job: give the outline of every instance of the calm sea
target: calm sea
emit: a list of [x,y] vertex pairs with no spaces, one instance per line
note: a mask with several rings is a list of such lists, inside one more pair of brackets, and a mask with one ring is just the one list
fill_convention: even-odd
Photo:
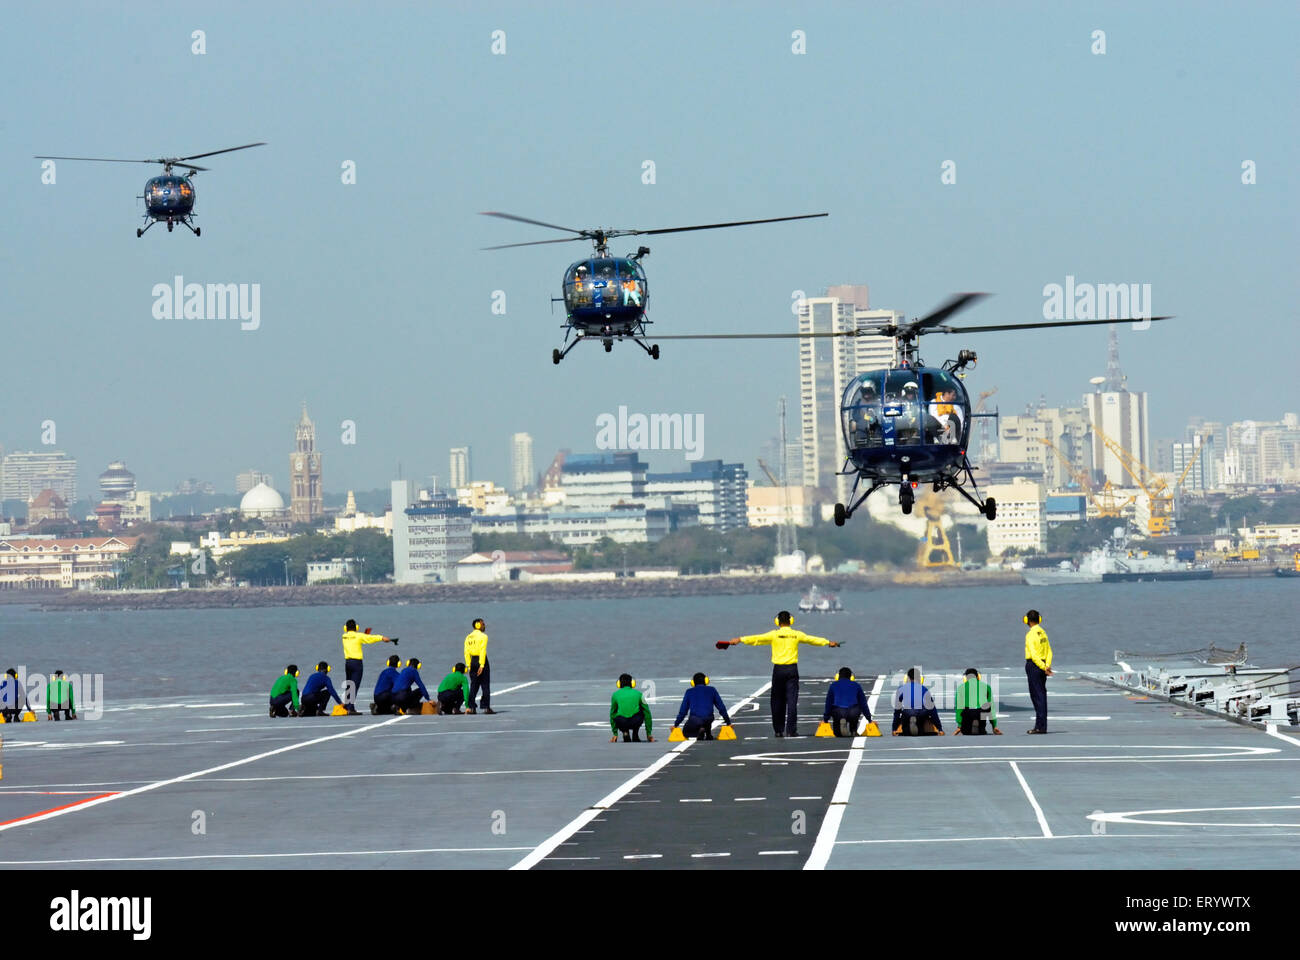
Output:
[[[641,677],[679,678],[701,669],[716,676],[763,675],[769,671],[767,652],[745,647],[716,651],[713,641],[770,629],[776,610],[797,608],[798,593],[763,596],[390,605],[386,606],[45,613],[29,606],[0,606],[0,670],[24,664],[29,672],[102,673],[108,702],[144,697],[263,695],[287,662],[297,662],[306,674],[318,659],[330,660],[342,680],[341,627],[347,617],[401,640],[397,653],[423,659],[427,676],[440,677],[461,655],[461,644],[475,615],[487,619],[495,687],[528,680],[577,678],[605,683],[625,671]],[[1023,663],[1023,612],[1031,606],[1042,611],[1059,669],[1111,663],[1114,650],[1157,652],[1248,643],[1252,662],[1273,667],[1300,663],[1300,581],[1263,578],[1176,583],[874,590],[842,593],[843,613],[795,615],[798,628],[848,644],[837,652],[808,649],[800,655],[804,675],[827,675],[846,664],[860,676],[918,663],[940,669],[1013,667]],[[366,678],[372,681],[393,648],[382,644],[367,648]]]

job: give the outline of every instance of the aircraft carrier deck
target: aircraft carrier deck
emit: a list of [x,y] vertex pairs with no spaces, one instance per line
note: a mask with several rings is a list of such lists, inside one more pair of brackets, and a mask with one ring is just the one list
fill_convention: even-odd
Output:
[[[609,743],[609,683],[565,681],[502,682],[492,696],[497,715],[269,719],[263,697],[238,696],[109,704],[100,719],[3,725],[3,778],[0,782],[0,866],[11,869],[327,867],[580,870],[656,868],[875,869],[901,864],[941,864],[945,869],[982,868],[1293,868],[1300,857],[1300,764],[1300,735],[1295,728],[1253,728],[1069,673],[1049,681],[1049,735],[1025,737],[1033,718],[1022,668],[998,668],[1001,737],[952,737],[950,711],[943,710],[945,737],[814,738],[827,678],[806,676],[801,683],[801,738],[775,739],[769,722],[766,676],[728,676],[712,680],[736,716],[737,741],[666,742],[685,680],[655,678],[654,743]],[[883,727],[899,673],[861,678]]]

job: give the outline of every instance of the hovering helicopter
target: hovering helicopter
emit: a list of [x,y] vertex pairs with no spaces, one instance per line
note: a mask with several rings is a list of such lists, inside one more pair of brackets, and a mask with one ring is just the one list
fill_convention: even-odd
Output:
[[[163,165],[163,174],[149,179],[140,198],[145,200],[145,227],[136,229],[138,239],[156,222],[166,222],[168,232],[172,232],[175,224],[180,223],[190,228],[196,237],[201,236],[201,228],[193,225],[193,212],[196,196],[192,180],[195,174],[209,168],[182,162],[264,145],[264,141],[241,146],[182,157],[135,160],[54,156],[38,156],[34,158],[43,159],[130,163],[157,163]],[[172,167],[179,167],[192,171],[187,176],[172,175]]]
[[578,230],[501,212],[483,212],[486,215],[573,233],[573,237],[500,245],[483,248],[489,250],[584,240],[593,242],[595,256],[569,265],[562,282],[562,298],[566,311],[564,350],[553,348],[552,359],[556,365],[580,342],[586,339],[599,339],[609,353],[615,340],[630,339],[642,347],[652,359],[659,359],[659,344],[647,345],[647,321],[648,284],[641,261],[651,250],[640,245],[636,252],[623,258],[611,257],[608,250],[609,241],[621,236],[645,236],[825,217],[826,213],[647,230]]
[[849,504],[835,503],[834,522],[841,526],[871,494],[885,486],[898,485],[901,513],[911,514],[919,485],[930,484],[935,493],[954,488],[989,520],[996,519],[996,499],[981,497],[967,453],[972,416],[997,416],[993,414],[972,414],[970,398],[962,382],[966,368],[976,366],[977,353],[964,349],[940,367],[927,367],[918,355],[918,338],[931,333],[959,334],[1129,322],[1125,319],[1074,320],[976,326],[955,328],[944,323],[953,315],[988,295],[980,293],[957,294],[931,314],[899,324],[892,323],[833,332],[656,336],[652,339],[759,339],[875,336],[895,337],[899,358],[894,367],[866,372],[849,381],[841,399],[840,418],[846,453],[845,467],[838,475],[855,475]]

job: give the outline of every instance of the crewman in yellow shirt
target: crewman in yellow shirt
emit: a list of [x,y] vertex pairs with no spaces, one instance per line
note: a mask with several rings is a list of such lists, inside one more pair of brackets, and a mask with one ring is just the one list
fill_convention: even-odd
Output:
[[481,618],[476,618],[472,624],[472,632],[466,636],[464,643],[464,660],[470,680],[470,689],[466,712],[474,715],[477,711],[478,692],[482,691],[481,705],[483,714],[495,714],[490,705],[490,668],[487,657],[488,636],[485,631],[485,621]]
[[388,638],[378,634],[371,634],[370,629],[359,631],[355,620],[349,618],[346,622],[342,638],[345,663],[344,705],[349,714],[356,714],[355,703],[363,673],[363,645],[379,642],[390,642],[397,645],[398,637]]
[[1030,695],[1035,711],[1035,726],[1026,732],[1030,734],[1047,734],[1047,701],[1046,678],[1054,674],[1051,668],[1053,656],[1047,634],[1041,625],[1041,614],[1031,608],[1022,619],[1029,628],[1025,636],[1025,667]]
[[793,628],[793,618],[789,611],[780,611],[776,618],[776,629],[764,634],[735,638],[730,642],[754,646],[771,645],[773,669],[770,699],[773,725],[776,737],[797,737],[797,710],[799,686],[798,662],[798,648],[800,643],[818,646],[838,647],[840,643],[805,634]]

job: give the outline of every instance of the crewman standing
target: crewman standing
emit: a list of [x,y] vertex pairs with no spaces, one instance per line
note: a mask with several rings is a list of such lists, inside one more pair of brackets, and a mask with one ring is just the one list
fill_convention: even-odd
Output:
[[485,622],[482,618],[477,618],[473,621],[471,633],[466,636],[464,643],[464,660],[470,680],[470,690],[467,703],[467,713],[473,714],[477,713],[478,692],[482,691],[481,705],[484,714],[495,714],[490,705],[490,667],[487,655],[488,637]]
[[1025,636],[1025,667],[1030,695],[1035,711],[1035,726],[1026,732],[1032,734],[1047,734],[1047,698],[1046,679],[1054,674],[1051,667],[1053,656],[1047,634],[1041,625],[1041,614],[1036,610],[1030,609],[1022,619],[1029,628]]
[[296,664],[289,664],[282,675],[274,683],[270,693],[269,706],[269,715],[273,718],[278,717],[297,716],[299,708],[299,695],[297,681],[299,671]]
[[797,713],[799,688],[798,659],[798,647],[800,643],[818,646],[839,647],[840,643],[805,634],[793,628],[792,613],[783,610],[775,617],[776,629],[764,634],[734,638],[731,642],[749,645],[771,645],[773,670],[770,700],[773,725],[776,737],[797,737]]
[[56,669],[47,683],[46,692],[46,709],[48,718],[56,721],[61,719],[60,713],[64,714],[62,719],[76,720],[76,712],[72,684],[64,676],[63,671]]
[[327,661],[320,661],[315,671],[305,684],[300,694],[300,716],[322,716],[331,697],[341,704],[342,702],[329,677],[331,668]]
[[348,713],[356,714],[355,703],[358,694],[363,673],[363,645],[380,642],[398,643],[398,637],[388,638],[378,634],[371,634],[368,628],[365,632],[358,631],[356,621],[350,618],[346,623],[342,638],[342,643],[345,660],[345,680],[344,703]]

